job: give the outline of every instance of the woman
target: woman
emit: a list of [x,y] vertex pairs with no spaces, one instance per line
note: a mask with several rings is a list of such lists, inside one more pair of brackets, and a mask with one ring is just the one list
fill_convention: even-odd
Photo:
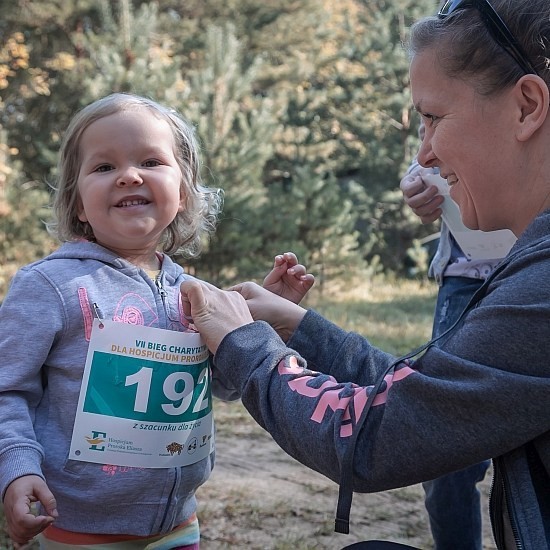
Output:
[[[215,363],[243,393],[242,401],[254,417],[291,456],[340,483],[345,521],[346,497],[349,503],[347,476],[354,491],[371,492],[418,483],[493,457],[495,479],[490,508],[497,548],[541,550],[550,546],[550,277],[550,124],[549,113],[550,1],[539,0],[456,0],[446,3],[438,16],[421,20],[410,29],[411,83],[414,104],[426,125],[426,134],[417,158],[422,165],[437,168],[451,186],[451,197],[459,204],[466,226],[486,231],[510,228],[519,240],[489,278],[455,327],[415,360],[399,360],[378,349],[361,336],[341,330],[317,314],[271,294],[248,282],[235,288],[239,292],[223,292],[195,282],[183,283],[182,292],[196,324],[215,355]],[[369,411],[361,429],[361,412]]]

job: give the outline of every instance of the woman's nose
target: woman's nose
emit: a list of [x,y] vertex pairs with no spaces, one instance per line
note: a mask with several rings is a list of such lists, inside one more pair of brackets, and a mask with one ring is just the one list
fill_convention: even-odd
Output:
[[134,167],[129,167],[124,170],[118,177],[116,182],[118,186],[137,185],[143,184],[143,180],[140,175],[138,169]]
[[431,144],[431,139],[426,132],[426,134],[422,140],[421,145],[418,151],[417,156],[417,160],[420,165],[427,168],[433,168],[437,166],[437,158],[432,149]]

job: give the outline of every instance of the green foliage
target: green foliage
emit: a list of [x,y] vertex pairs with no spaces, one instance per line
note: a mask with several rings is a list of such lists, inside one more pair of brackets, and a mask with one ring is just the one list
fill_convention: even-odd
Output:
[[[401,44],[413,19],[435,10],[435,0],[345,0],[337,4],[327,0],[238,0],[140,1],[48,0],[22,3],[21,10],[11,2],[0,2],[4,21],[0,22],[0,124],[6,131],[6,144],[17,160],[15,180],[44,182],[54,180],[57,148],[64,129],[76,110],[98,97],[114,91],[132,91],[174,106],[195,124],[203,146],[204,182],[225,190],[225,208],[215,237],[206,245],[202,257],[188,264],[199,276],[222,285],[236,278],[262,277],[276,253],[293,249],[322,280],[337,276],[349,266],[369,261],[372,270],[400,270],[413,240],[429,233],[404,206],[398,187],[399,180],[418,145],[408,83],[408,61]],[[21,239],[10,233],[3,252],[19,247]],[[10,40],[16,40],[18,47],[9,49]],[[35,188],[47,192],[46,182]],[[37,202],[35,219],[42,216]]]
[[87,72],[92,78],[85,78],[84,82],[87,93],[81,98],[82,104],[86,104],[100,97],[113,92],[131,92],[172,103],[178,100],[178,94],[185,86],[179,73],[180,61],[174,50],[173,39],[158,32],[158,5],[154,3],[143,3],[135,10],[129,0],[120,0],[116,3],[102,0],[98,4],[99,10],[99,22],[95,28],[73,33],[72,39],[87,55],[79,60],[81,74]]
[[412,246],[408,249],[407,256],[410,260],[412,265],[408,273],[413,277],[418,276],[425,276],[428,270],[430,257],[429,256],[429,251],[420,239],[414,239]]
[[357,252],[357,234],[354,228],[357,214],[354,208],[353,194],[349,188],[343,188],[333,174],[327,173],[320,175],[310,164],[296,168],[292,181],[270,184],[269,193],[262,217],[265,226],[269,231],[266,241],[269,245],[269,260],[277,253],[285,251],[290,247],[317,277],[317,284],[322,286],[326,279],[342,276],[346,271],[360,266],[362,262]]
[[248,274],[246,264],[262,244],[262,233],[258,211],[265,201],[265,188],[262,181],[262,168],[272,153],[272,136],[277,124],[273,104],[269,97],[254,94],[253,87],[260,65],[259,61],[245,67],[242,61],[243,49],[234,32],[234,26],[228,23],[223,27],[209,26],[206,32],[205,66],[191,75],[191,91],[187,100],[189,116],[196,122],[204,147],[205,182],[210,186],[223,188],[225,195],[224,209],[216,234],[199,260],[191,263],[199,276],[221,284],[238,275],[243,277]]
[[26,182],[21,179],[17,164],[13,163],[10,158],[10,152],[1,138],[6,132],[0,132],[0,257],[2,261],[0,265],[0,303],[7,290],[11,278],[19,267],[49,253],[53,248],[53,242],[44,229],[43,220],[47,218],[48,192],[35,182],[30,181]]

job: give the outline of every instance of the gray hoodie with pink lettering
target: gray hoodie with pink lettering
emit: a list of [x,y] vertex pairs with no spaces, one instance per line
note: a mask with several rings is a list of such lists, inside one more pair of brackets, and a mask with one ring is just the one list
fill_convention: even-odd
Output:
[[[366,338],[339,328],[313,311],[308,312],[286,346],[268,324],[258,321],[227,334],[216,353],[215,363],[241,391],[243,402],[253,416],[293,458],[339,483],[344,480],[341,504],[352,492],[376,492],[429,480],[492,457],[495,469],[490,509],[494,534],[498,549],[544,550],[550,546],[550,212],[546,211],[535,220],[489,278],[462,319],[436,345],[432,345],[416,359],[398,359],[376,348]],[[358,422],[371,396],[365,423]],[[340,528],[347,519],[345,514],[336,521]]]
[[[54,254],[21,269],[14,278],[0,310],[0,489],[2,498],[8,485],[17,478],[29,474],[43,476],[56,499],[59,516],[55,523],[59,528],[83,533],[126,534],[143,536],[166,533],[193,515],[196,509],[195,490],[208,479],[214,463],[214,453],[190,466],[171,468],[133,468],[77,461],[69,459],[69,448],[88,347],[93,317],[99,314],[103,319],[182,332],[188,330],[180,302],[180,284],[187,277],[180,266],[164,255],[159,276],[154,280],[142,270],[99,245],[84,241],[63,244]],[[238,395],[214,369],[212,383],[213,393],[224,399],[236,399]]]

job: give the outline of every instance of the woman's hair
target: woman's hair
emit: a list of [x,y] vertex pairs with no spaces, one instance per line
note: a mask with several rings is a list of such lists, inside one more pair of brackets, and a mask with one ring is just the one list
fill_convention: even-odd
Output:
[[222,203],[222,191],[203,186],[200,179],[200,169],[199,148],[193,127],[175,110],[165,107],[150,99],[126,93],[115,93],[98,100],[85,107],[74,116],[65,133],[59,153],[57,182],[53,199],[53,221],[48,226],[48,230],[62,241],[70,241],[82,238],[94,241],[93,231],[89,224],[79,220],[77,211],[78,199],[78,190],[77,183],[82,160],[80,148],[80,144],[83,133],[93,122],[122,111],[148,109],[169,124],[174,138],[175,148],[175,156],[182,173],[181,193],[185,200],[184,207],[166,229],[160,244],[166,253],[172,254],[178,251],[188,257],[197,256],[200,252],[203,237],[210,234],[214,231]]
[[[408,48],[411,57],[427,48],[434,49],[442,69],[447,76],[470,81],[478,93],[488,96],[499,92],[512,85],[525,74],[523,70],[504,48],[495,41],[477,8],[471,6],[460,9],[441,19],[433,15],[420,20],[411,26]],[[540,76],[550,85],[550,0],[490,0],[491,5],[505,23]]]

